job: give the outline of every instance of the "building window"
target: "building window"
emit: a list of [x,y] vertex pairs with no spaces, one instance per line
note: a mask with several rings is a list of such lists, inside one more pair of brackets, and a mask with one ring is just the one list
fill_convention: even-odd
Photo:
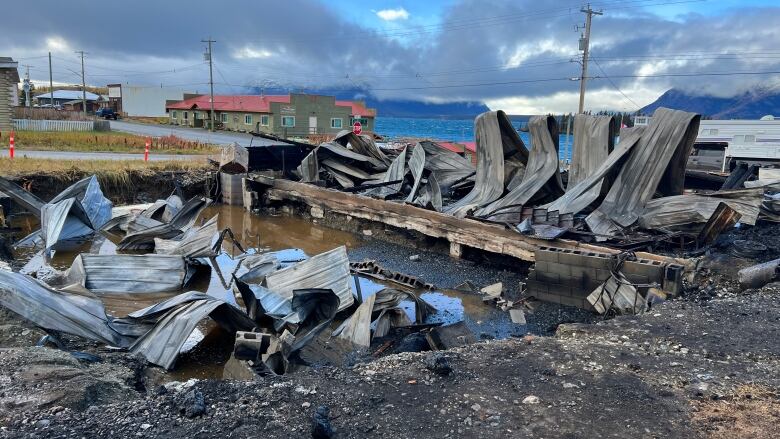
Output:
[[245,124],[247,125],[251,125],[252,123],[252,116],[250,114],[246,114],[245,117]]
[[177,111],[173,110],[171,113],[171,117],[174,119],[178,118],[177,117]]
[[268,115],[262,115],[260,121],[261,126],[269,126],[269,119],[270,119]]
[[228,114],[226,113],[221,113],[221,120],[223,123],[227,123],[228,121]]
[[341,118],[331,118],[331,128],[337,129],[341,129],[342,127],[343,122]]
[[295,117],[293,116],[282,116],[281,122],[281,126],[284,127],[288,128],[295,127]]
[[183,112],[183,119],[186,120],[188,119],[188,112],[184,111],[186,112]]

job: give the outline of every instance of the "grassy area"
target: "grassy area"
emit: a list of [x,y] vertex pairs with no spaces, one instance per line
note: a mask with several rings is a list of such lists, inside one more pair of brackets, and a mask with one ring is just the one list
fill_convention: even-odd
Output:
[[[89,152],[143,153],[147,137],[115,132],[52,132],[16,131],[15,148],[18,154],[23,154],[24,150],[66,151]],[[173,136],[164,137],[151,139],[151,153],[180,154],[211,154],[219,152],[219,146],[189,141]],[[3,131],[0,143],[3,148],[8,148],[9,133]]]
[[63,160],[39,159],[18,157],[12,160],[8,159],[0,159],[0,176],[7,178],[22,177],[31,175],[60,177],[65,178],[71,175],[95,174],[104,181],[118,181],[127,180],[130,174],[149,175],[162,172],[172,172],[183,171],[196,172],[205,171],[211,168],[206,160],[153,161],[149,162],[122,160]]

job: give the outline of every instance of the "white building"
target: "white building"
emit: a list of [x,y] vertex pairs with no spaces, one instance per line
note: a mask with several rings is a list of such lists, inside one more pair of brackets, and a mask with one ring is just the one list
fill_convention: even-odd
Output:
[[108,84],[108,93],[110,105],[114,110],[127,116],[150,117],[163,117],[167,116],[166,109],[166,101],[182,101],[189,93],[179,89],[169,87],[155,86],[139,86],[120,84]]

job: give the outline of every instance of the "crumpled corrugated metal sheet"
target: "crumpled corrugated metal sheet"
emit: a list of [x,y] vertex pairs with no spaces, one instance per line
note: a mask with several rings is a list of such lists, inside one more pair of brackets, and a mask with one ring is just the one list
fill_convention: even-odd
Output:
[[297,170],[300,175],[303,182],[311,182],[319,180],[319,167],[317,155],[317,149],[315,148],[303,159]]
[[509,154],[522,158],[528,159],[528,152],[508,118],[503,111],[491,111],[479,115],[475,120],[475,129],[477,149],[477,168],[474,188],[465,196],[456,202],[444,208],[444,212],[459,217],[464,217],[474,208],[488,204],[498,199],[504,194],[505,180],[504,157]]
[[123,254],[107,255],[79,254],[67,272],[66,276],[71,283],[79,284],[96,294],[122,294],[153,293],[177,291],[181,289],[187,277],[187,264],[184,258],[178,255],[135,255]]
[[439,212],[442,210],[442,203],[443,205],[441,190],[435,174],[431,173],[427,179],[427,183],[422,186],[417,197],[415,199],[413,203],[425,208],[429,207]]
[[300,289],[330,289],[340,298],[339,311],[352,305],[354,299],[349,282],[349,262],[345,246],[341,246],[329,251],[315,256],[291,266],[274,272],[266,276],[265,287],[289,299],[293,298],[293,291]]
[[157,200],[152,205],[140,212],[138,216],[152,219],[164,223],[170,222],[176,214],[180,211],[183,206],[183,203],[181,199],[178,195],[173,194],[164,200]]
[[79,201],[75,198],[68,198],[55,203],[48,203],[43,206],[41,210],[41,227],[42,235],[46,250],[56,249],[59,245],[64,244],[68,241],[72,241],[84,238],[94,233],[90,220]]
[[449,191],[452,185],[461,181],[474,181],[474,177],[476,169],[472,162],[465,158],[433,142],[427,141],[421,141],[419,144],[425,149],[425,169],[429,170],[435,176],[440,187],[445,191]]
[[[594,116],[582,114],[577,114],[574,120],[574,139],[571,164],[569,170],[567,188],[572,188],[592,174],[606,161],[609,154],[613,151],[615,136],[615,119],[611,116]],[[596,184],[596,190],[601,190],[601,184]]]
[[101,301],[85,296],[61,293],[26,275],[0,270],[0,304],[36,325],[46,329],[68,333],[104,343],[112,346],[127,347],[133,342],[132,338],[123,335],[111,326]]
[[423,173],[425,167],[426,155],[423,147],[419,143],[414,146],[408,165],[412,174],[413,180],[412,188],[406,199],[406,203],[410,203],[414,200],[421,182]]
[[154,246],[154,238],[167,239],[175,238],[180,235],[186,230],[193,226],[198,216],[213,201],[204,197],[192,197],[182,208],[169,222],[133,233],[128,233],[121,241],[117,247],[118,250],[135,250],[152,249]]
[[715,212],[722,201],[741,215],[740,222],[754,226],[758,218],[763,201],[763,191],[760,187],[754,189],[741,189],[721,191],[709,194],[695,195],[679,195],[654,199],[648,202],[638,224],[645,229],[665,229],[676,230],[682,228],[689,229],[703,226]]
[[136,340],[129,349],[133,353],[143,355],[148,361],[170,370],[175,363],[181,349],[189,336],[198,324],[204,319],[209,316],[229,332],[252,330],[256,325],[247,314],[224,301],[199,292],[187,292],[160,303],[130,314],[127,319],[120,319],[132,325],[154,322],[154,327]]
[[215,238],[219,232],[217,220],[219,215],[215,215],[200,227],[187,229],[180,240],[168,240],[155,238],[155,253],[166,255],[180,255],[186,258],[206,258],[216,256],[218,252],[213,247],[213,243]]
[[16,203],[23,207],[26,210],[40,217],[40,212],[45,202],[16,184],[4,178],[0,177],[0,191],[12,197]]
[[[398,156],[393,161],[388,168],[384,175],[381,182],[386,183],[392,181],[403,180],[406,174],[406,160],[408,148],[404,148]],[[401,182],[387,186],[370,189],[365,192],[364,195],[375,196],[383,199],[387,197],[398,193],[401,189],[403,185],[402,181]]]
[[338,133],[334,139],[334,142],[346,147],[347,145],[351,146],[354,151],[365,156],[371,157],[376,159],[385,165],[385,169],[391,162],[391,159],[386,156],[378,147],[371,137],[364,135],[356,135],[350,130],[343,130]]
[[643,126],[621,131],[620,142],[614,150],[601,165],[586,178],[567,190],[565,194],[546,207],[548,211],[557,211],[561,214],[570,213],[579,213],[598,200],[601,190],[593,190],[601,185],[605,177],[618,171],[623,160],[639,141],[644,130]]
[[527,204],[536,202],[545,198],[552,197],[556,198],[564,193],[559,170],[558,141],[558,133],[557,124],[554,118],[550,116],[535,116],[530,119],[528,124],[532,145],[522,182],[503,197],[475,211],[475,216],[485,217],[495,221],[506,214],[513,219],[519,218],[518,214],[511,212],[518,211]]
[[657,191],[664,195],[670,196],[682,193],[685,167],[698,131],[700,116],[694,113],[659,108],[655,112],[649,125],[645,129],[639,143],[628,158],[600,207],[585,220],[592,232],[605,236],[612,235],[621,227],[628,227],[635,223],[644,210],[645,206]]

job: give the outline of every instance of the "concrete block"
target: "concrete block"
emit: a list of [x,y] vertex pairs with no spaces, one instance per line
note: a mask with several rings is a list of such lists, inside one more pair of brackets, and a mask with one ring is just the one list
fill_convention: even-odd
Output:
[[658,261],[641,260],[639,261],[626,261],[621,268],[621,271],[626,275],[637,275],[645,277],[660,284],[663,281],[665,268],[663,264]]
[[550,283],[551,284],[555,284],[559,283],[560,279],[559,275],[557,273],[545,271],[539,271],[536,275],[536,280],[540,282]]
[[673,296],[679,295],[682,290],[682,278],[684,271],[684,267],[676,264],[668,264],[665,269],[664,280],[662,285],[662,289]]
[[566,249],[562,250],[558,256],[559,261],[561,264],[572,265],[582,265],[581,255],[579,251]]
[[594,253],[585,253],[584,265],[591,268],[605,270],[610,270],[613,263],[613,259],[602,254]]
[[536,261],[533,269],[542,272],[546,272],[550,271],[549,268],[549,262],[545,261]]
[[533,295],[533,296],[537,298],[539,300],[552,303],[560,303],[560,296],[553,294],[539,292]]
[[538,263],[539,261],[546,262],[555,262],[555,263],[559,262],[559,257],[558,252],[553,249],[546,247],[541,247],[535,251],[535,259]]
[[548,263],[548,272],[552,273],[556,273],[561,278],[570,278],[572,275],[571,266],[561,263]]

